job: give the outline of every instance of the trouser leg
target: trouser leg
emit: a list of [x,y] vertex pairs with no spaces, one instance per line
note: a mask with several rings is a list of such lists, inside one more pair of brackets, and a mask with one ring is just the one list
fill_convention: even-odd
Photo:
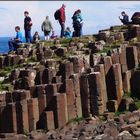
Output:
[[31,30],[25,30],[25,35],[26,43],[31,43],[32,42],[31,35]]
[[60,23],[61,29],[61,35],[59,36],[64,37],[65,25],[64,23]]
[[13,47],[14,49],[13,45],[13,41],[8,41],[9,49],[9,51],[13,51]]

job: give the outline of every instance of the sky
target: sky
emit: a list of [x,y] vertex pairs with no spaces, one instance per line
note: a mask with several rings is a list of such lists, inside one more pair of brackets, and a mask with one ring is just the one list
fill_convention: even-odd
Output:
[[49,17],[53,25],[54,30],[57,35],[61,34],[60,33],[60,26],[58,22],[54,19],[54,13],[56,10],[60,8],[63,3],[66,5],[66,24],[65,22],[66,27],[70,27],[73,32],[72,22],[71,18],[75,10],[80,9],[81,9],[84,22],[83,29],[83,34],[87,35],[88,34],[93,34],[98,33],[99,30],[108,28],[113,25],[120,25],[122,24],[118,18],[118,17],[122,11],[126,11],[126,12],[129,16],[130,20],[132,15],[132,14],[140,9],[140,1],[0,1],[0,37],[11,37],[15,36],[15,32],[14,27],[18,25],[19,26],[21,27],[21,30],[24,36],[24,31],[23,27],[24,23],[24,11],[29,11],[29,15],[31,18],[33,23],[32,30],[32,36],[36,30],[37,31],[38,31],[41,36],[43,36],[43,32],[41,30],[41,25],[43,21],[44,21],[46,16],[50,16]]

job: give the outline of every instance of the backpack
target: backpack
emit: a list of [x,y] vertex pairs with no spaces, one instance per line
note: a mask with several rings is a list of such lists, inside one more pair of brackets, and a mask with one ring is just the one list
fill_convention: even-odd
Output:
[[55,20],[61,19],[60,18],[60,10],[56,10],[56,13],[55,11],[54,16]]
[[140,12],[135,12],[132,16],[131,21],[132,19],[132,24],[140,24]]

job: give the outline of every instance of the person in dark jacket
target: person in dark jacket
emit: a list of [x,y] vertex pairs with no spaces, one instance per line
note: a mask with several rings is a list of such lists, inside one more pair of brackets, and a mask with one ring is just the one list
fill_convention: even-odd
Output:
[[73,36],[76,37],[80,37],[82,35],[82,31],[83,21],[81,14],[81,10],[79,9],[75,11],[72,18],[73,22],[74,33]]
[[37,31],[36,31],[34,35],[33,36],[33,43],[36,43],[40,41],[40,37]]
[[26,43],[31,43],[32,42],[31,35],[31,31],[32,21],[30,17],[29,18],[29,13],[30,12],[26,11],[24,13],[25,18],[24,19],[24,25],[25,35]]
[[121,13],[121,14],[123,18],[122,19],[119,15],[119,18],[124,25],[128,25],[129,23],[129,17],[124,11],[122,12]]
[[60,15],[59,20],[58,18],[61,28],[61,35],[59,36],[64,37],[65,27],[66,16],[65,15],[65,9],[66,5],[62,4],[62,7],[58,10],[60,11]]

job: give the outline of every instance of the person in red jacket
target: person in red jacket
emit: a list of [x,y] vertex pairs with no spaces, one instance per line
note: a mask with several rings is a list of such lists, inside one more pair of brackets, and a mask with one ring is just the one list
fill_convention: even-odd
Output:
[[60,13],[59,21],[61,28],[61,35],[59,36],[64,37],[65,27],[66,16],[65,15],[65,9],[66,5],[62,4],[62,7],[59,9]]

